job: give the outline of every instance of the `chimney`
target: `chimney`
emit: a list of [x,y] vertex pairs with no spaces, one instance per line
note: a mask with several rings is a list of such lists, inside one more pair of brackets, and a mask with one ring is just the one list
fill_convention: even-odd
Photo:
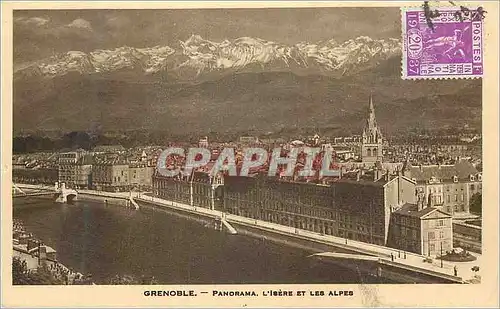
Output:
[[402,172],[398,171],[397,179],[398,185],[397,190],[398,188],[398,199],[399,205],[402,205],[403,203],[403,193],[402,195],[403,190],[402,186],[403,186],[401,173]]
[[40,260],[45,260],[47,257],[47,247],[44,245],[40,245],[39,250],[39,256]]
[[38,246],[38,241],[32,239],[28,239],[27,242],[27,250],[29,251],[34,248]]
[[429,193],[428,198],[428,199],[427,207],[431,207],[435,206],[433,204],[433,197],[432,193]]
[[424,204],[423,206],[424,201],[423,201],[424,199],[422,194],[418,194],[417,197],[417,210],[420,211],[424,208]]

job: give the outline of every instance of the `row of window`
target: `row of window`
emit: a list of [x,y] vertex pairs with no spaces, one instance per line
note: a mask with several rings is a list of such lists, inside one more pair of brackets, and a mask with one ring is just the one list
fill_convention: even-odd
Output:
[[443,231],[439,231],[439,234],[435,233],[437,232],[432,231],[430,232],[428,232],[428,240],[435,240],[437,235],[439,238],[437,239],[441,239],[445,238],[445,232]]
[[289,195],[273,194],[263,194],[265,193],[259,194],[255,191],[250,194],[231,191],[225,191],[225,195],[230,198],[242,200],[257,201],[261,201],[265,202],[272,201],[278,201],[291,204],[300,204],[313,205],[325,207],[332,207],[332,198],[325,198],[321,196],[315,197],[309,196],[301,197],[301,198],[294,196]]
[[[429,186],[428,188],[428,192],[431,193],[442,193],[442,187],[440,186],[434,187],[436,186]],[[470,184],[470,189],[471,191],[480,190],[482,189],[482,185],[480,184]],[[446,193],[447,192],[449,192],[451,188],[450,186],[445,186]],[[423,192],[423,187],[419,187],[418,190],[418,192]],[[461,191],[464,191],[464,186],[462,186],[460,187]],[[455,191],[458,191],[458,189],[459,188],[455,187]]]
[[357,209],[367,215],[384,215],[384,208],[379,206],[383,204],[372,200],[359,202],[355,199],[345,198],[340,198],[336,201],[334,201],[330,198],[324,199],[320,197],[298,198],[276,195],[263,196],[261,197],[257,194],[248,194],[237,192],[226,191],[225,196],[230,199],[246,201],[260,201],[266,205],[272,205],[281,203],[295,205],[302,205],[312,207],[313,205],[317,207],[323,207],[329,209],[333,208],[340,209],[344,209],[351,211]]
[[400,216],[400,221],[401,225],[407,226],[411,226],[416,227],[420,226],[420,219],[418,218],[412,217]]
[[179,186],[177,187],[160,188],[156,188],[160,191],[158,192],[163,192],[171,194],[175,194],[177,192],[179,193],[190,194],[190,188],[187,186]]
[[417,230],[413,229],[409,229],[409,228],[402,227],[401,230],[401,235],[403,238],[406,237],[410,237],[414,239],[418,238],[417,237]]
[[444,207],[444,211],[450,214],[453,214],[453,212],[466,212],[467,210],[467,206],[464,204],[459,204],[461,205],[448,206],[445,209]]
[[434,252],[435,252],[437,248],[437,250],[441,250],[441,248],[443,249],[443,253],[447,250],[447,248],[446,250],[448,244],[447,242],[443,242],[438,245],[437,245],[433,243],[429,244],[429,251]]
[[415,240],[406,238],[402,238],[398,240],[399,245],[398,246],[398,247],[406,251],[414,252],[419,253],[420,251],[420,240]]
[[383,225],[384,217],[365,216],[364,214],[331,211],[331,209],[323,209],[318,207],[285,205],[280,203],[273,205],[275,207],[265,207],[266,203],[256,205],[253,203],[245,201],[241,201],[241,203],[231,198],[225,197],[225,206],[228,208],[238,210],[250,210],[257,209],[260,211],[264,211],[269,210],[287,214],[309,216],[309,217],[325,219],[339,222],[343,225],[352,229],[354,225],[358,227],[370,226],[373,222],[377,222]]
[[[323,232],[327,234],[339,236],[362,241],[369,242],[373,237],[379,240],[384,238],[371,236],[369,227],[360,226],[356,226],[356,231],[353,230],[353,225],[346,225],[341,223],[337,225],[334,221],[328,221],[296,215],[291,218],[289,216],[277,213],[261,211],[259,212],[254,212],[243,209],[238,209],[228,208],[227,210],[231,213],[242,216],[291,226],[311,230],[317,232]],[[373,228],[373,235],[383,235],[384,231],[383,227]]]
[[[454,202],[458,202],[459,195],[458,194],[454,194],[453,199]],[[447,203],[450,203],[451,201],[451,195],[447,195],[447,198],[446,196]],[[464,202],[464,194],[463,192],[460,196],[460,202]]]
[[120,176],[114,176],[113,178],[114,182],[126,182],[128,181],[127,176],[123,177],[123,178]]

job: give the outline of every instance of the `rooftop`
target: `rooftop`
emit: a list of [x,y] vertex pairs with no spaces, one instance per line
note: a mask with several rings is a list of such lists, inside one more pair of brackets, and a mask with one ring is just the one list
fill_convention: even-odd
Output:
[[93,152],[110,152],[123,151],[126,149],[121,145],[98,145],[100,146],[96,146],[93,148]]
[[[394,212],[394,213],[406,216],[421,218],[432,212],[436,211],[440,211],[436,208],[432,207],[426,207],[420,210],[418,210],[418,205],[410,203],[405,203],[401,208]],[[444,214],[446,213],[442,212],[440,212]],[[450,214],[448,216],[451,218]]]
[[411,166],[410,169],[411,177],[416,179],[418,181],[428,180],[432,177],[436,177],[438,179],[452,179],[455,175],[460,179],[468,179],[470,175],[474,175],[478,173],[477,169],[468,161],[463,160],[453,165],[439,165],[417,166]]

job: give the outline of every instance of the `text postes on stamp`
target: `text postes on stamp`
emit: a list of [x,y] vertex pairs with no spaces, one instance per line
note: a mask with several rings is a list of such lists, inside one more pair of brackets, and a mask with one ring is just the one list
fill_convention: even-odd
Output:
[[402,78],[407,79],[452,78],[471,78],[483,76],[483,21],[481,17],[470,14],[462,18],[458,17],[456,8],[438,8],[439,16],[430,18],[433,25],[429,25],[429,21],[423,8],[402,8],[403,45]]

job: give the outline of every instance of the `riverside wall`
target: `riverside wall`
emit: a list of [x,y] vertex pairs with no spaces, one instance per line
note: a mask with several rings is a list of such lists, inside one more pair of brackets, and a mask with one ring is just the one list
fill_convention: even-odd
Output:
[[91,193],[86,193],[78,192],[78,200],[85,200],[101,202],[105,204],[121,206],[126,207],[131,207],[128,198],[122,197],[111,196],[101,195],[98,193],[93,194]]
[[[320,257],[308,257],[312,263],[317,262],[324,262],[334,264],[354,270],[373,277],[380,277],[395,283],[458,283],[460,280],[452,276],[447,276],[440,273],[430,271],[418,272],[422,270],[412,267],[402,267],[398,263],[370,261],[351,259],[331,259]],[[238,231],[238,234],[248,236],[265,241],[269,241],[287,246],[304,250],[312,254],[316,253],[327,252],[347,253],[360,255],[360,253],[338,244],[333,244],[323,241],[298,234],[284,232],[279,230],[256,224],[232,220],[229,216],[224,218]],[[146,198],[136,198],[139,205],[160,208],[169,213],[176,216],[199,222],[208,226],[212,226],[217,218],[221,218],[216,211],[211,212],[205,208],[203,212],[181,207],[178,207],[149,200]]]
[[[356,250],[350,250],[348,245],[344,246],[338,243],[334,244],[315,238],[308,237],[304,231],[297,231],[293,233],[283,231],[259,224],[253,224],[250,219],[245,221],[233,219],[231,214],[224,219],[236,228],[239,234],[249,236],[266,241],[270,241],[284,245],[305,250],[312,253],[331,252],[359,254],[363,254],[358,247]],[[363,261],[359,261],[352,259],[327,259],[326,262],[337,264],[347,267],[375,276],[381,276],[397,282],[406,283],[444,283],[457,282],[457,278],[445,276],[437,272],[427,271],[419,274],[418,269],[414,269],[402,267],[396,263],[382,263]],[[143,195],[139,197],[134,196],[135,201],[142,206],[147,206],[159,208],[173,215],[198,222],[208,227],[215,228],[217,219],[220,218],[221,212],[197,207],[192,208],[175,206],[174,203],[169,204],[161,203],[152,200],[148,200],[149,196]],[[78,190],[78,200],[91,200],[109,204],[122,206],[131,207],[128,194],[121,194],[83,190]],[[313,260],[324,260],[324,258],[309,257]],[[371,254],[368,251],[364,254]]]

